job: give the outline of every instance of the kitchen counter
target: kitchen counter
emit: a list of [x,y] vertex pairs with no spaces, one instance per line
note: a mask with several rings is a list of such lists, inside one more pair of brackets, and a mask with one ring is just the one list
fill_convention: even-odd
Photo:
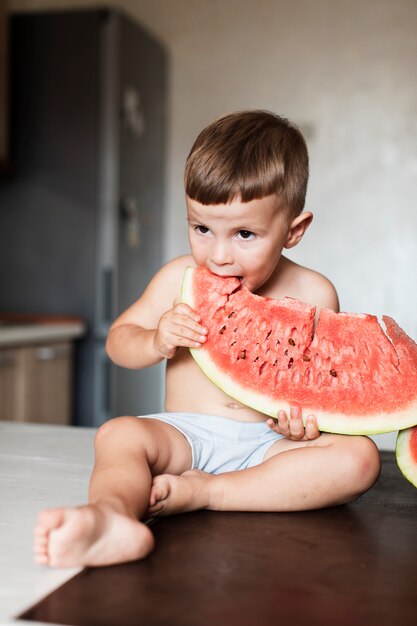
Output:
[[73,422],[74,390],[73,382],[74,372],[74,341],[85,334],[86,326],[83,320],[76,317],[17,314],[8,316],[0,314],[0,421],[7,420],[21,422],[38,422],[58,424],[69,424]]
[[79,318],[56,317],[52,318],[43,316],[13,317],[7,318],[0,316],[0,348],[23,345],[29,345],[47,341],[63,341],[76,339],[84,335],[86,330],[85,323]]

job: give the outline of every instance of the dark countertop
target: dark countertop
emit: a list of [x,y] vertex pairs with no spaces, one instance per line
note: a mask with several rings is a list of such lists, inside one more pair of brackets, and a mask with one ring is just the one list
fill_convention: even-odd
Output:
[[110,567],[85,570],[23,615],[25,619],[79,626],[128,626],[142,624],[149,626],[278,626],[373,626],[393,625],[414,626],[417,622],[417,490],[399,473],[393,452],[382,452],[383,469],[379,480],[372,490],[351,504],[318,511],[295,513],[222,513],[204,511],[159,519],[153,525],[157,546],[153,554],[144,561]]

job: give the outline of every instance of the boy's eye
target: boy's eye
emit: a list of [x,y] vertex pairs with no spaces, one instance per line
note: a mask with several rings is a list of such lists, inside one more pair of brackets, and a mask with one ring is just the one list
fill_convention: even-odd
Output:
[[244,230],[240,230],[238,233],[238,237],[243,240],[250,240],[254,238],[256,236],[250,231]]
[[202,225],[197,225],[195,228],[195,230],[201,234],[207,234],[209,231],[210,230],[206,227]]

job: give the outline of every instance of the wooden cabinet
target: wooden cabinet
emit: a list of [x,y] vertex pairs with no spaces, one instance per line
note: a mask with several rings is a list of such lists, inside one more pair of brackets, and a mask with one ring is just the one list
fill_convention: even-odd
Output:
[[23,422],[35,422],[59,424],[70,424],[72,413],[72,342],[59,342],[0,349],[0,420],[9,420]]
[[19,405],[22,399],[19,392],[21,385],[19,378],[23,370],[20,364],[22,361],[22,356],[21,351],[13,349],[0,349],[0,420],[16,419],[19,412]]

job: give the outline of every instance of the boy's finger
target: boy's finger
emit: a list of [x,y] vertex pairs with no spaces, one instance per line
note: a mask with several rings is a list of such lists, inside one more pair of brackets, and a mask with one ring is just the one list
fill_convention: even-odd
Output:
[[310,439],[315,439],[319,437],[320,435],[320,431],[319,431],[316,419],[314,416],[311,415],[306,417],[306,426],[305,430],[307,438]]
[[[189,347],[197,347],[206,341],[207,337],[203,334],[201,334],[185,327],[180,327],[175,334],[177,339],[178,345]],[[198,346],[195,345],[197,342]]]
[[174,320],[176,327],[177,334],[184,336],[190,336],[190,332],[195,333],[199,335],[204,335],[204,336],[208,334],[208,330],[203,326],[190,320],[190,319],[183,315],[180,317]]
[[278,413],[278,427],[281,434],[286,437],[289,436],[290,432],[289,423],[287,415],[285,411],[281,410]]
[[305,431],[303,423],[300,416],[299,418],[291,418],[290,421],[290,431],[291,435],[294,439],[299,440],[303,438],[305,434]]
[[193,329],[206,333],[208,332],[206,327],[191,317],[186,315],[183,313],[184,314],[177,315],[174,319],[176,323],[179,323]]
[[297,440],[304,438],[305,432],[304,425],[302,421],[301,411],[300,407],[296,406],[292,406],[290,409],[290,421],[289,423],[290,427],[291,437]]
[[278,434],[281,434],[280,431],[278,424],[278,420],[275,418],[269,418],[266,423],[270,428],[272,430]]
[[201,322],[201,316],[196,312],[188,305],[182,302],[178,302],[174,307],[174,312],[180,314],[185,315],[189,317],[197,322]]
[[295,405],[290,407],[290,419],[293,420],[301,419],[301,410],[299,406]]

